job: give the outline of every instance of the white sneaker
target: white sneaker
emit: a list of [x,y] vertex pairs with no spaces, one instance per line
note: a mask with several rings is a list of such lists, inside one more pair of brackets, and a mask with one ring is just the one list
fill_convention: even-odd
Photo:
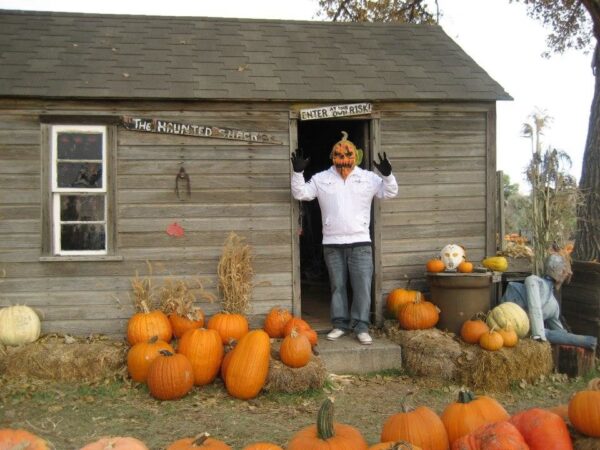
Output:
[[372,344],[373,341],[371,337],[368,332],[361,332],[357,334],[357,337],[360,343],[364,345],[368,345]]
[[341,329],[335,328],[334,328],[327,334],[326,339],[331,341],[336,340],[346,334],[346,331]]

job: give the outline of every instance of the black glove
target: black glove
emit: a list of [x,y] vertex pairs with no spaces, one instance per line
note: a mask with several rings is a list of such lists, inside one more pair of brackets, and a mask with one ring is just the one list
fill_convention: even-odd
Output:
[[392,167],[389,161],[385,152],[383,154],[383,159],[381,155],[381,154],[378,153],[379,163],[373,161],[373,164],[383,176],[389,176],[392,172]]
[[291,160],[294,172],[300,173],[304,171],[309,164],[310,160],[310,157],[306,158],[303,157],[303,153],[301,149],[297,149],[292,153]]

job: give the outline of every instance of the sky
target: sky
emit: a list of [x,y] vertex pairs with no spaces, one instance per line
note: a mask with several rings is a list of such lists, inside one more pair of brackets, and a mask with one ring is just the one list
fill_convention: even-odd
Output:
[[[510,4],[508,0],[438,0],[441,13],[440,24],[447,34],[513,97],[514,101],[500,101],[497,105],[497,168],[510,176],[511,182],[518,183],[523,194],[529,190],[524,174],[525,169],[531,158],[532,144],[530,139],[521,137],[521,127],[535,111],[541,111],[553,118],[542,139],[543,149],[550,147],[565,151],[572,159],[572,167],[566,169],[578,180],[580,175],[594,85],[594,79],[591,69],[591,54],[571,50],[564,54],[545,59],[541,55],[547,49],[545,40],[548,32],[541,24],[527,16],[525,8],[520,4]],[[8,9],[162,15],[175,15],[310,20],[318,20],[318,0],[171,0],[163,2],[143,0],[103,0],[99,2],[66,0],[0,0],[0,9]]]

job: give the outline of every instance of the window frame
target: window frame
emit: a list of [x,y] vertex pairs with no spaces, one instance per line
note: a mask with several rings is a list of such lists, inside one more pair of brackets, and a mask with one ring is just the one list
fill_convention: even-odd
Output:
[[[82,260],[123,260],[116,253],[117,246],[116,217],[116,179],[115,175],[116,161],[116,126],[114,118],[110,117],[91,118],[87,117],[48,118],[40,117],[42,129],[42,184],[44,192],[42,196],[42,253],[40,257],[41,261]],[[59,133],[64,131],[102,133],[102,188],[72,187],[58,187],[57,169],[59,161],[57,157],[57,138]],[[101,250],[62,250],[60,245],[61,235],[61,226],[65,221],[60,218],[60,197],[70,193],[77,195],[100,195],[104,197],[104,219],[100,221],[84,221],[95,223],[103,222],[105,229],[105,248]]]

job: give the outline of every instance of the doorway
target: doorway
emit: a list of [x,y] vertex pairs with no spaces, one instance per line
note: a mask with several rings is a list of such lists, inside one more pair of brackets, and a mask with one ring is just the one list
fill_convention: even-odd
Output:
[[[329,278],[323,256],[322,245],[322,219],[317,199],[307,202],[300,202],[301,233],[299,243],[300,248],[301,304],[301,315],[317,331],[326,331],[331,328],[330,317],[330,297]],[[349,140],[365,152],[360,167],[364,169],[369,169],[371,157],[370,150],[370,134],[369,130],[370,122],[366,120],[330,120],[298,122],[298,147],[303,150],[304,157],[310,157],[310,164],[304,172],[305,181],[309,181],[314,174],[327,169],[331,166],[330,153],[334,144],[342,139],[342,131],[347,131]],[[371,220],[371,235],[373,225]],[[348,297],[351,299],[351,290]]]

